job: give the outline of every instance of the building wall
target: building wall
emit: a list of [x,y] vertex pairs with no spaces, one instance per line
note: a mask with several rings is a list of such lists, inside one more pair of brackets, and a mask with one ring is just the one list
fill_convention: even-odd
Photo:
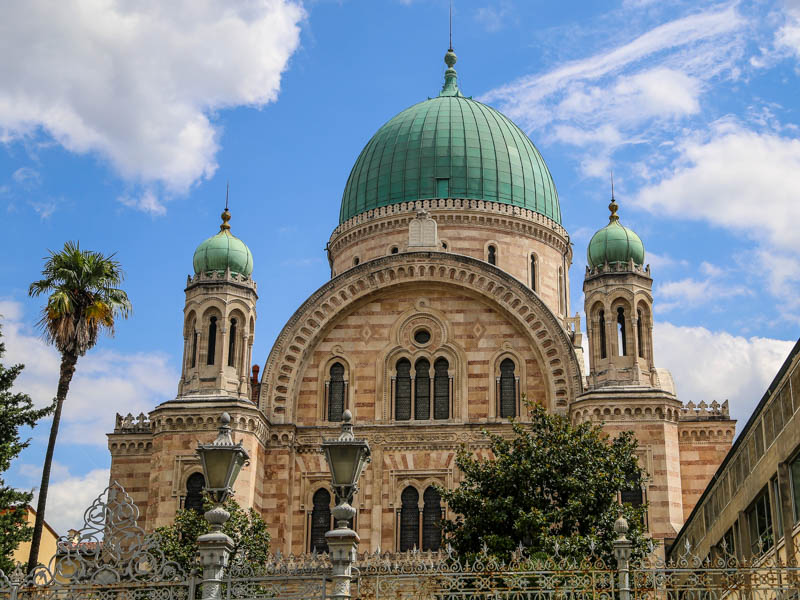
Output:
[[[45,520],[40,543],[39,556],[39,563],[50,566],[52,560],[56,555],[58,547],[58,540],[59,534],[52,529]],[[30,552],[31,542],[21,542],[11,556],[12,562],[16,563],[27,564]],[[36,516],[36,512],[29,504],[26,508],[26,523],[33,528]]]
[[[697,555],[722,554],[722,537],[731,531],[736,553],[740,558],[759,558],[761,551],[778,552],[782,560],[799,560],[800,555],[800,466],[797,462],[800,449],[800,342],[798,342],[781,368],[730,451],[716,472],[689,516],[674,545],[676,552],[683,548],[687,540]],[[765,543],[760,550],[750,533],[755,519],[750,512],[761,493],[767,491],[773,535],[764,537]],[[785,540],[790,540],[788,557]],[[783,528],[779,527],[779,520],[783,521]],[[725,543],[729,553],[732,549]],[[792,474],[792,463],[796,467]]]
[[536,291],[553,312],[563,317],[569,315],[569,267],[573,257],[567,233],[561,226],[538,213],[498,203],[472,201],[469,209],[464,209],[453,200],[418,201],[412,205],[392,205],[378,210],[375,216],[359,215],[335,229],[328,245],[333,277],[355,266],[355,258],[361,263],[391,254],[394,247],[401,253],[407,249],[409,224],[418,208],[426,207],[437,222],[439,240],[443,244],[442,251],[468,256],[481,260],[488,260],[488,245],[495,245],[497,253],[497,266],[527,286],[532,287],[531,254],[537,256]]

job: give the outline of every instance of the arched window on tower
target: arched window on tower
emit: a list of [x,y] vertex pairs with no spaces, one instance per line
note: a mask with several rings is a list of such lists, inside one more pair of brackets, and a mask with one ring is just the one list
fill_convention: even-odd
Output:
[[202,473],[194,473],[188,477],[186,484],[186,493],[183,508],[189,510],[193,510],[198,513],[203,514],[203,498],[202,493],[205,486],[205,480]]
[[310,551],[316,551],[317,553],[328,552],[328,547],[325,535],[331,528],[331,512],[330,507],[331,495],[326,489],[321,488],[314,493],[312,500],[313,508],[311,516],[310,533]]
[[537,259],[535,254],[531,254],[530,259],[530,278],[531,276],[530,286],[533,291],[537,291],[536,281],[537,273]]
[[215,360],[217,325],[217,318],[213,315],[210,319],[208,334],[208,346],[207,365],[213,365]]
[[643,358],[645,357],[644,348],[643,327],[642,323],[643,319],[643,314],[641,309],[637,309],[637,337],[638,353],[639,357]]
[[517,398],[516,387],[515,362],[509,358],[505,358],[500,364],[499,393],[499,412],[501,418],[516,417],[516,402]]
[[234,366],[235,362],[236,341],[237,327],[237,322],[235,318],[230,319],[230,329],[228,349],[228,366]]
[[419,547],[419,492],[412,486],[408,486],[403,491],[401,495],[401,507],[399,519],[399,551],[402,552],[412,550]]
[[438,491],[432,485],[425,490],[423,495],[424,507],[423,506],[422,539],[421,549],[424,551],[439,551],[441,544],[441,533],[440,524],[442,516],[441,497]]
[[341,363],[337,362],[331,366],[329,373],[330,379],[328,388],[328,421],[342,421],[344,408],[345,385],[344,376],[345,369]]
[[487,252],[487,260],[489,264],[496,265],[497,257],[497,250],[495,245],[489,245]]
[[410,374],[411,368],[411,362],[404,358],[397,361],[396,366],[395,393],[395,420],[410,420],[411,416],[411,378]]
[[628,356],[627,347],[625,319],[624,309],[620,306],[617,310],[617,325],[618,347],[619,356]]
[[427,359],[421,358],[415,362],[415,414],[414,418],[417,420],[426,420],[430,419],[430,363]]
[[450,395],[449,362],[444,358],[438,358],[434,363],[434,419],[449,419]]
[[605,315],[604,310],[600,310],[598,314],[599,325],[600,357],[603,359],[607,358],[607,347],[606,330]]
[[198,333],[196,329],[195,323],[193,321],[192,326],[192,332],[191,355],[191,368],[196,368],[197,351]]
[[566,307],[565,292],[564,281],[563,268],[559,267],[558,275],[559,313],[564,315],[566,311]]

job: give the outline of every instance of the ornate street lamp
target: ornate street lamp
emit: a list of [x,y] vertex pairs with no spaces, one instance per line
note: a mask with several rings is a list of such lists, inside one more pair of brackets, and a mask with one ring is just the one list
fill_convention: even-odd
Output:
[[347,522],[355,516],[356,510],[350,505],[355,494],[358,490],[358,480],[365,466],[370,460],[370,448],[366,440],[356,440],[353,435],[352,414],[348,409],[343,412],[342,434],[336,439],[324,440],[322,445],[330,469],[337,505],[333,510],[333,515],[336,520],[337,527],[347,527]]
[[201,459],[206,484],[204,489],[209,495],[219,508],[232,493],[235,481],[241,469],[249,460],[249,455],[239,442],[234,444],[231,435],[230,422],[231,418],[226,411],[221,416],[217,439],[207,444],[198,444],[197,452]]
[[215,506],[204,515],[211,526],[211,532],[198,537],[199,557],[203,572],[202,600],[217,600],[221,598],[223,575],[234,546],[233,540],[221,530],[231,514],[223,508],[223,503],[233,492],[233,486],[241,468],[248,463],[249,455],[240,442],[235,444],[232,439],[230,425],[231,418],[227,412],[223,412],[220,419],[220,425],[217,438],[213,442],[206,444],[198,444],[197,452],[200,457],[206,484],[204,489],[210,495]]
[[350,598],[350,587],[352,568],[360,538],[357,533],[348,527],[348,521],[355,516],[356,510],[351,505],[354,495],[358,490],[358,480],[365,466],[370,460],[370,449],[366,440],[358,440],[354,438],[351,411],[345,410],[343,414],[342,432],[338,439],[324,440],[322,445],[331,472],[332,482],[337,504],[332,512],[337,527],[325,534],[332,565],[332,577],[334,584],[332,599],[337,600],[346,600]]

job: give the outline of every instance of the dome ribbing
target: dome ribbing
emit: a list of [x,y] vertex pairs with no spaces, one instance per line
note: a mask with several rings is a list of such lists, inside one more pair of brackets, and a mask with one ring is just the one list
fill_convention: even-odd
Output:
[[445,83],[439,96],[419,103],[403,111],[380,128],[361,152],[350,174],[343,195],[340,213],[340,223],[368,210],[397,203],[436,198],[464,198],[491,201],[523,207],[544,215],[560,223],[561,217],[557,192],[551,175],[540,153],[521,129],[495,109],[462,95],[457,85],[456,72],[452,67],[455,62],[455,54],[449,51],[446,57]]

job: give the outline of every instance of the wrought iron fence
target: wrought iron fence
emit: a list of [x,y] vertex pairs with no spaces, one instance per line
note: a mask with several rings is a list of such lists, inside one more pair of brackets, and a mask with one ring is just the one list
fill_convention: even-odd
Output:
[[120,485],[115,483],[108,487],[84,513],[84,527],[68,536],[61,536],[57,542],[57,552],[47,565],[39,565],[27,575],[19,564],[13,573],[7,576],[0,571],[0,600],[65,600],[75,598],[105,600],[182,600],[195,598],[196,580],[192,573],[186,573],[177,563],[167,560],[160,548],[157,534],[145,532],[137,523],[139,512],[132,500]]
[[[58,539],[58,552],[48,565],[41,565],[28,575],[19,567],[11,574],[0,573],[0,600],[194,600],[198,598],[222,600],[317,600],[353,598],[360,600],[708,600],[800,600],[800,568],[783,563],[776,549],[753,560],[739,560],[723,547],[710,557],[697,557],[687,546],[677,559],[665,562],[651,556],[629,564],[622,551],[611,565],[590,553],[580,561],[558,555],[558,550],[550,557],[529,556],[520,547],[506,563],[483,551],[469,561],[449,549],[435,553],[428,552],[348,554],[271,555],[264,565],[251,565],[238,558],[227,564],[227,556],[216,565],[227,565],[221,576],[188,572],[164,556],[157,534],[147,533],[137,525],[138,509],[119,484],[113,484],[86,510],[84,527],[75,534]],[[631,548],[622,531],[614,548]],[[343,573],[352,586],[341,586]],[[798,542],[791,539],[790,550]]]

